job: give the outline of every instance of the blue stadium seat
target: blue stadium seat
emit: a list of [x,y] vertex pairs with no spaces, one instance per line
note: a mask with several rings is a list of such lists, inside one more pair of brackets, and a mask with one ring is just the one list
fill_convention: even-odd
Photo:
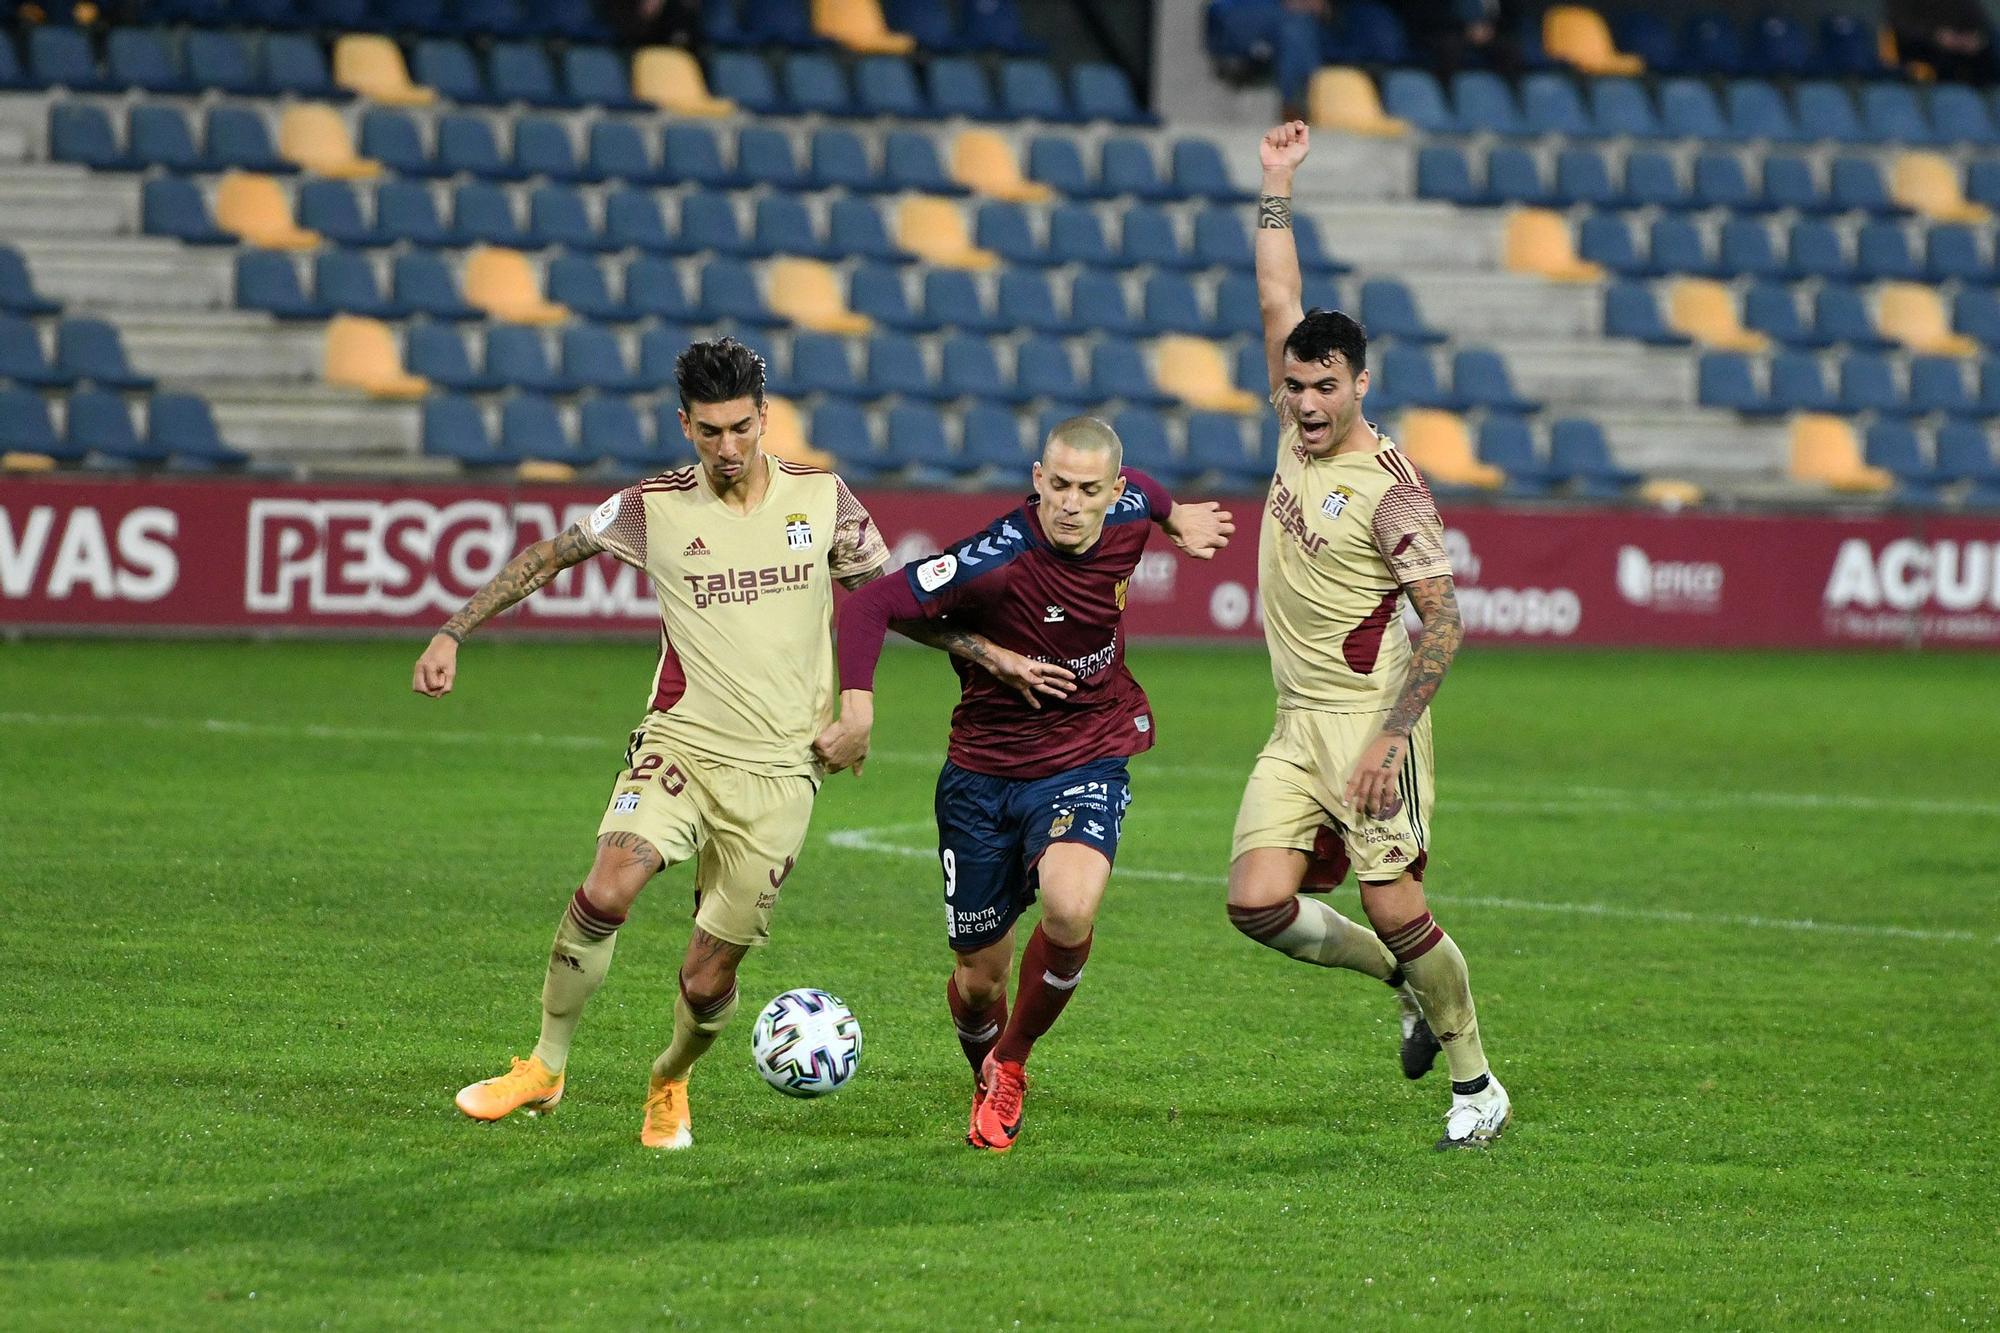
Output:
[[1046,46],[1027,33],[1017,0],[968,0],[960,6],[961,36],[966,49],[1012,55],[1039,56],[1048,54]]
[[816,235],[810,213],[801,199],[791,195],[771,194],[759,199],[756,206],[752,243],[756,252],[764,254],[782,254],[829,259],[844,258],[843,254]]
[[705,264],[701,271],[698,309],[711,319],[738,320],[752,325],[773,326],[786,322],[771,313],[765,303],[752,270],[740,260],[717,256]]
[[633,189],[615,189],[606,196],[604,231],[606,239],[622,249],[636,249],[656,254],[676,251],[676,243],[664,219],[659,197],[648,191]]
[[1837,397],[1827,383],[1823,368],[1817,356],[1809,352],[1785,351],[1772,356],[1769,366],[1769,403],[1775,409],[1781,411],[1830,412],[1837,408]]
[[868,317],[878,325],[901,332],[932,332],[939,327],[938,321],[924,314],[911,303],[902,273],[897,267],[875,262],[864,262],[854,267],[849,280],[849,309]]
[[1191,198],[1204,198],[1215,203],[1239,203],[1252,201],[1256,195],[1235,185],[1217,144],[1203,138],[1184,138],[1176,141],[1171,152],[1171,181],[1177,192]]
[[1170,181],[1161,178],[1150,147],[1144,141],[1124,136],[1115,136],[1104,140],[1100,152],[1100,182],[1105,195],[1130,195],[1147,200],[1166,200],[1179,198],[1182,192]]
[[[663,386],[674,385],[676,359],[692,339],[689,329],[673,324],[653,324],[642,331],[638,340],[640,377]],[[660,403],[658,440],[662,449],[677,449],[684,437],[676,418],[677,401],[671,397],[663,397]]]
[[1499,145],[1490,150],[1487,161],[1486,192],[1494,202],[1546,207],[1553,201],[1552,196],[1542,180],[1538,163],[1527,149],[1513,145]]
[[154,378],[139,374],[130,365],[121,338],[113,325],[101,319],[71,317],[57,325],[54,365],[58,372],[78,380],[86,380],[104,387],[131,390],[148,390],[154,386]]
[[1847,257],[1840,235],[1830,223],[1809,218],[1802,218],[1791,225],[1787,247],[1787,270],[1795,276],[1845,279],[1853,275],[1852,261]]
[[1893,344],[1877,332],[1863,295],[1856,287],[1843,282],[1824,282],[1814,294],[1814,330],[1832,342],[1843,343],[1860,350],[1883,350]]
[[1199,294],[1190,280],[1179,273],[1156,272],[1145,280],[1143,287],[1143,316],[1148,325],[1157,330],[1203,336],[1219,336],[1221,332],[1204,310]]
[[1615,274],[1630,277],[1658,275],[1659,271],[1639,250],[1627,218],[1619,214],[1599,214],[1585,217],[1578,232],[1578,253],[1581,258],[1599,264]]
[[1656,218],[1650,229],[1649,256],[1651,264],[1662,274],[1718,277],[1724,274],[1723,266],[1710,254],[1700,227],[1691,219],[1682,215],[1666,215]]
[[316,302],[332,311],[378,319],[399,321],[409,317],[409,309],[385,295],[373,263],[365,254],[349,250],[323,250],[315,257],[313,291]]
[[1129,406],[1112,417],[1113,426],[1120,438],[1128,464],[1143,469],[1169,486],[1185,480],[1186,470],[1174,453],[1164,420],[1159,413],[1142,406]]
[[1409,407],[1432,407],[1458,411],[1464,404],[1456,394],[1446,390],[1439,381],[1435,364],[1428,350],[1419,347],[1393,345],[1384,349],[1372,376],[1371,410],[1385,410]]
[[177,467],[213,468],[241,464],[246,456],[222,441],[208,403],[195,395],[183,393],[158,393],[151,398],[148,410],[147,444],[156,452],[168,455]]
[[792,340],[789,382],[795,392],[829,394],[856,398],[870,396],[856,372],[848,351],[848,338],[824,333],[798,332]]
[[1645,86],[1632,79],[1617,77],[1602,77],[1591,80],[1589,90],[1590,109],[1594,123],[1602,135],[1638,138],[1657,138],[1666,133]]
[[439,167],[451,172],[468,174],[491,180],[520,180],[526,174],[502,153],[491,124],[481,116],[470,113],[449,113],[440,117],[437,123],[435,159]]
[[1596,136],[1596,127],[1575,85],[1566,75],[1552,71],[1529,74],[1523,85],[1523,107],[1524,119],[1531,133],[1569,138],[1583,138]]
[[22,316],[46,315],[58,312],[61,308],[60,303],[46,299],[36,290],[32,277],[20,253],[11,247],[0,245],[0,311]]
[[1012,268],[1002,272],[997,283],[997,315],[1003,322],[1041,334],[1067,335],[1085,332],[1084,326],[1059,310],[1050,281],[1044,272],[1025,268]]
[[930,135],[913,131],[894,131],[886,136],[884,142],[884,185],[889,189],[948,196],[965,194],[968,190],[947,175],[939,157],[935,140]]
[[361,202],[353,187],[347,181],[314,179],[301,183],[296,196],[295,206],[299,224],[319,233],[327,240],[341,246],[372,248],[392,243],[397,238],[366,220]]
[[1686,208],[1692,202],[1688,189],[1683,183],[1673,159],[1662,150],[1643,149],[1633,151],[1626,159],[1624,177],[1624,194],[1634,205],[1674,209]]
[[[359,152],[378,162],[393,175],[430,177],[451,175],[454,169],[434,161],[425,147],[419,128],[412,118],[402,112],[372,107],[363,112],[360,125]],[[218,108],[210,112],[209,148],[212,155],[217,154],[215,117],[228,108]]]
[[1622,281],[1613,283],[1605,290],[1604,331],[1608,336],[1635,340],[1658,346],[1686,346],[1690,340],[1667,327],[1650,286],[1639,282]]
[[941,385],[954,395],[1019,403],[1030,397],[1010,383],[1002,372],[991,343],[985,339],[960,333],[946,339],[941,346]]
[[309,295],[301,280],[293,255],[279,252],[248,250],[237,254],[235,261],[235,302],[240,308],[260,310],[282,319],[324,320],[334,312],[328,305]]
[[[1267,398],[1271,391],[1265,351],[1260,341],[1255,344],[1246,342],[1239,346],[1232,360],[1232,382],[1238,387]],[[1383,404],[1376,402],[1369,407],[1371,413]]]
[[1261,345],[1262,337],[1261,315],[1254,274],[1238,272],[1225,275],[1217,282],[1213,303],[1215,314],[1214,325],[1220,337],[1236,337],[1253,338]]
[[1897,222],[1876,219],[1863,224],[1858,230],[1856,238],[1856,271],[1863,280],[1873,281],[1880,280],[1914,281],[1922,277],[1923,269],[1912,250],[1908,235]]
[[1453,359],[1453,394],[1466,406],[1479,407],[1491,411],[1531,414],[1540,410],[1541,404],[1519,394],[1513,385],[1505,362],[1495,350],[1482,348],[1469,348],[1458,351]]
[[812,50],[825,44],[814,32],[808,12],[808,0],[759,0],[744,9],[743,24],[745,34],[754,44]]
[[932,113],[930,105],[918,83],[913,65],[907,58],[890,55],[877,55],[863,58],[855,68],[855,100],[858,110],[865,114],[909,119],[928,118]]
[[924,309],[927,316],[942,326],[950,326],[966,332],[991,333],[1007,331],[1012,327],[995,314],[982,295],[979,285],[971,274],[957,270],[929,270],[923,278]]
[[998,404],[975,403],[966,408],[962,416],[961,458],[969,467],[998,469],[1006,473],[1025,472],[1031,458],[1022,447],[1018,416],[1009,408]]
[[1878,25],[1868,18],[1852,13],[1833,13],[1822,18],[1820,28],[1819,72],[1823,77],[1872,79],[1895,72],[1882,61]]
[[920,403],[900,403],[890,407],[885,414],[884,440],[877,459],[885,469],[922,476],[955,476],[965,470],[949,446],[943,420],[936,408]]
[[160,29],[117,28],[110,32],[107,43],[107,59],[110,82],[154,94],[185,94],[198,91],[198,86],[188,79],[175,60],[169,34]]
[[1494,413],[1486,416],[1480,424],[1477,436],[1477,455],[1481,461],[1500,468],[1505,474],[1504,492],[1517,496],[1536,497],[1547,495],[1558,479],[1538,453],[1530,426],[1522,417],[1509,413]]
[[885,15],[891,29],[912,36],[919,51],[935,54],[954,54],[967,49],[957,26],[957,16],[951,7],[938,5],[932,0],[885,0]]
[[1441,200],[1461,206],[1471,206],[1491,203],[1491,198],[1483,188],[1474,184],[1468,158],[1458,146],[1435,144],[1418,148],[1415,189],[1419,198]]
[[570,94],[580,102],[604,109],[634,111],[648,109],[649,105],[632,95],[626,63],[620,52],[605,46],[571,45],[563,52],[563,81]]
[[1992,441],[1985,429],[1972,423],[1954,422],[1941,425],[1935,436],[1937,472],[1950,480],[1970,481],[1987,488],[2000,487],[2000,461],[1996,461]]
[[1122,282],[1117,275],[1097,270],[1086,270],[1077,275],[1072,286],[1071,309],[1073,317],[1087,326],[1113,338],[1134,336],[1148,331],[1146,324],[1132,310]]
[[411,55],[411,74],[415,82],[433,88],[444,100],[463,105],[493,104],[498,99],[491,92],[471,50],[463,42],[441,38],[427,38],[417,42]]
[[1723,273],[1737,277],[1774,278],[1789,275],[1789,266],[1779,255],[1769,227],[1763,219],[1734,217],[1724,221],[1720,230],[1718,266]]
[[1026,163],[1026,173],[1029,178],[1047,185],[1058,194],[1074,198],[1096,197],[1102,193],[1085,166],[1076,141],[1064,135],[1038,135],[1029,142]]
[[1623,194],[1612,181],[1608,164],[1603,154],[1594,148],[1573,147],[1560,150],[1557,157],[1554,186],[1551,195],[1554,202],[1564,207],[1583,205],[1599,209],[1621,208],[1626,202]]
[[1838,402],[1839,408],[1846,413],[1871,412],[1890,415],[1908,415],[1908,408],[1903,393],[1896,383],[1893,368],[1886,357],[1876,353],[1856,352],[1846,356],[1841,363]]
[[537,393],[516,393],[507,399],[501,410],[500,451],[523,458],[583,465],[594,460],[584,455],[564,423],[563,416],[555,402]]
[[895,394],[908,398],[932,400],[950,396],[935,381],[926,363],[921,345],[911,335],[899,334],[874,334],[867,345],[865,378],[870,396]]
[[914,257],[891,238],[881,213],[873,203],[864,198],[837,198],[829,208],[829,244],[851,257],[897,263],[910,262]]
[[1022,205],[996,201],[982,204],[977,211],[974,227],[976,244],[997,254],[1009,263],[1043,264],[1054,262],[1043,244],[1035,238],[1030,214]]
[[1409,123],[1415,129],[1425,134],[1456,134],[1462,128],[1435,76],[1429,70],[1404,68],[1387,70],[1382,77],[1380,91],[1385,113]]
[[1080,62],[1070,68],[1070,104],[1077,119],[1092,121],[1107,121],[1130,125],[1156,124],[1157,118],[1138,106],[1131,83],[1124,70],[1110,64],[1099,62]]
[[324,52],[315,37],[295,33],[276,33],[266,37],[263,48],[265,83],[270,90],[325,101],[347,101],[353,95],[334,85]]
[[1804,137],[1787,104],[1775,85],[1763,79],[1742,79],[1731,82],[1725,92],[1729,137],[1741,140],[1765,140],[1777,142],[1798,142]]
[[577,157],[575,145],[566,126],[553,118],[541,116],[522,116],[515,120],[513,130],[513,165],[526,177],[542,177],[553,181],[569,183],[600,178],[597,173],[584,167]]
[[812,413],[810,437],[816,447],[829,451],[836,456],[841,472],[850,479],[870,480],[881,474],[885,463],[877,447],[873,427],[868,414],[860,405],[847,400],[829,399],[818,405]]
[[593,396],[582,403],[578,411],[580,452],[644,473],[665,470],[671,460],[649,437],[638,412],[627,398],[618,396]]
[[1977,90],[1963,84],[1939,84],[1932,89],[1929,115],[1939,142],[1989,146],[2000,141],[2000,128],[1996,128],[1993,110]]
[[941,115],[977,120],[991,120],[998,116],[998,108],[984,69],[978,62],[965,57],[943,57],[929,62],[926,81],[930,105]]
[[1843,86],[1827,82],[1809,82],[1797,85],[1793,91],[1796,118],[1803,137],[1847,144],[1869,142],[1873,139],[1861,122],[1852,100]]
[[675,237],[675,248],[680,253],[714,252],[732,256],[761,257],[766,253],[754,237],[743,230],[733,198],[723,193],[700,191],[682,197]]
[[167,459],[165,453],[141,439],[135,430],[129,410],[120,394],[101,389],[87,389],[71,394],[66,404],[65,440],[70,449],[78,454],[94,453],[119,462],[159,464]]
[[1965,190],[1967,197],[1972,200],[1992,207],[2000,204],[2000,160],[1985,158],[1977,158],[1968,163]]
[[1392,338],[1406,342],[1427,344],[1444,342],[1449,335],[1427,323],[1418,311],[1415,299],[1406,285],[1394,279],[1378,278],[1366,281],[1361,285],[1359,305],[1361,320],[1371,339]]
[[558,255],[549,262],[546,272],[546,292],[549,299],[564,306],[581,319],[605,323],[630,322],[638,314],[612,293],[604,271],[594,259],[586,255]]
[[46,400],[31,388],[7,386],[0,388],[0,453],[15,452],[45,455],[60,463],[75,463],[83,461],[84,454],[56,435]]
[[1939,481],[1945,480],[1924,456],[1922,444],[1915,429],[1905,420],[1883,420],[1872,423],[1867,429],[1864,439],[1864,460],[1867,464],[1890,472],[1901,486],[1927,492]]
[[100,74],[87,32],[77,27],[43,25],[29,30],[27,43],[28,69],[34,83],[44,87],[62,87],[74,92],[105,92],[119,90],[123,83]]
[[1790,209],[1812,214],[1839,210],[1818,182],[1813,165],[1806,158],[1790,155],[1766,155],[1762,171],[1762,194],[1765,205],[1773,209]]
[[491,91],[496,100],[550,108],[573,108],[580,104],[578,99],[562,88],[546,48],[539,42],[517,40],[496,42],[488,53]]
[[1743,35],[1730,17],[1711,10],[1690,15],[1683,26],[1681,42],[1683,68],[1690,74],[1733,75],[1751,71]]
[[1908,363],[1908,404],[1913,411],[1921,414],[1939,413],[1957,416],[1972,416],[1978,411],[1976,394],[1965,378],[1961,362],[1955,358],[1935,355],[1915,355]]
[[1669,136],[1705,140],[1721,140],[1731,138],[1728,125],[1713,93],[1706,84],[1691,78],[1670,78],[1660,86],[1660,115],[1663,128]]
[[1196,267],[1249,270],[1254,267],[1254,253],[1250,236],[1240,209],[1209,208],[1196,215],[1193,230],[1193,261]]
[[1270,470],[1263,461],[1245,449],[1242,418],[1229,414],[1206,411],[1188,413],[1186,424],[1186,461],[1190,472],[1212,476],[1226,489],[1246,488],[1267,478]]
[[496,372],[475,368],[465,340],[459,331],[446,324],[420,322],[409,324],[404,333],[404,360],[406,369],[447,390],[464,393],[485,393],[501,388],[505,382]]
[[270,91],[256,64],[246,38],[236,33],[200,30],[187,33],[185,52],[190,81],[197,86],[221,93],[239,95],[255,95]]
[[1117,252],[1106,238],[1101,220],[1095,212],[1081,205],[1061,205],[1051,211],[1048,248],[1053,262],[1074,263],[1092,267],[1111,267],[1120,263]]
[[[280,156],[271,137],[269,126],[260,111],[250,107],[216,106],[210,108],[206,117],[204,144],[207,158],[217,166],[238,168],[270,174],[288,174],[297,168]],[[398,169],[397,164],[384,160],[384,165]]]
[[1914,145],[1925,145],[1937,142],[1939,137],[1929,121],[1913,87],[1903,83],[1880,83],[1861,89],[1862,120],[1869,138],[1879,142],[1895,142]]
[[823,128],[814,132],[810,145],[810,174],[815,185],[821,188],[831,187],[867,191],[880,191],[888,188],[887,179],[877,173],[859,136],[850,130],[841,128]]
[[669,124],[662,134],[662,170],[676,181],[690,182],[713,189],[738,189],[749,183],[744,177],[724,163],[721,146],[717,135],[705,126],[685,124]]
[[215,226],[199,187],[191,180],[173,176],[159,176],[145,181],[141,191],[141,228],[144,234],[166,236],[196,245],[235,245],[236,237]]
[[1625,10],[1607,15],[1617,49],[1640,57],[1648,71],[1662,75],[1687,73],[1679,38],[1671,25],[1658,14],[1648,10]]
[[779,93],[771,68],[761,55],[737,51],[721,51],[710,57],[707,82],[715,95],[734,101],[745,111],[760,115],[782,114],[790,109]]
[[1756,384],[1755,373],[1750,359],[1741,353],[1727,352],[1710,352],[1702,355],[1698,364],[1697,397],[1700,405],[1727,409],[1750,415],[1769,415],[1776,411]]
[[582,195],[569,185],[543,184],[530,191],[527,230],[537,244],[578,251],[605,251],[623,248],[619,242],[602,234],[591,217]]
[[86,165],[95,170],[141,170],[144,164],[121,148],[110,118],[101,107],[87,104],[57,103],[51,107],[49,114],[49,153],[52,160]]
[[627,264],[624,275],[623,297],[627,305],[640,316],[681,323],[694,321],[697,311],[682,282],[678,270],[671,262],[661,257],[648,255],[635,258]]
[[1694,161],[1691,205],[1699,209],[1718,208],[1740,213],[1767,211],[1768,207],[1761,195],[1751,184],[1742,159],[1734,152],[1715,151],[1698,154]]
[[1156,386],[1141,345],[1130,340],[1104,339],[1093,344],[1090,353],[1086,396],[1092,401],[1120,400],[1132,404],[1150,406],[1170,406],[1177,400]]
[[1505,136],[1519,136],[1529,132],[1528,125],[1507,84],[1496,74],[1483,70],[1466,70],[1454,75],[1451,82],[1452,99],[1457,122],[1467,132],[1487,132]]
[[1767,75],[1786,77],[1801,77],[1815,72],[1813,35],[1805,24],[1788,15],[1767,11],[1758,17],[1752,26],[1750,44],[1750,67]]
[[430,186],[421,180],[385,180],[376,189],[376,226],[386,236],[393,240],[419,246],[442,248],[464,244],[467,238],[444,223],[438,210],[436,198]]
[[1000,68],[999,97],[1002,114],[1011,118],[1067,123],[1081,119],[1074,109],[1052,65],[1044,60],[1017,58],[1003,61]]
[[831,116],[845,116],[855,112],[855,100],[844,70],[831,56],[818,53],[794,53],[784,57],[781,67],[781,86],[786,99],[798,112]]
[[391,297],[417,313],[441,320],[464,321],[483,318],[483,313],[464,301],[455,276],[438,255],[412,250],[395,256],[391,272]]
[[1584,418],[1561,418],[1552,423],[1549,433],[1549,466],[1552,473],[1567,478],[1571,492],[1584,497],[1613,498],[1641,480],[1640,473],[1616,465],[1610,454],[1601,428],[1596,421]]
[[1806,349],[1820,349],[1830,345],[1832,340],[1812,329],[1802,317],[1794,290],[1783,282],[1761,281],[1752,284],[1744,294],[1742,320],[1745,327],[1764,334],[1782,346]]
[[126,139],[130,156],[141,165],[187,174],[218,169],[197,150],[189,122],[176,106],[154,103],[135,103],[128,111]]
[[12,380],[24,384],[48,387],[69,385],[75,381],[74,373],[57,368],[46,355],[38,332],[29,320],[13,315],[0,315],[0,380]]
[[537,241],[518,220],[511,197],[503,186],[484,181],[471,181],[460,184],[453,193],[452,225],[455,231],[471,241],[517,249],[539,248]]
[[1078,376],[1068,349],[1061,339],[1038,335],[1025,339],[1016,349],[1016,386],[1020,391],[1033,397],[1051,399],[1068,404],[1081,404],[1089,398],[1089,389]]
[[590,179],[612,180],[631,185],[654,185],[671,183],[672,179],[652,158],[639,127],[630,122],[603,118],[592,123],[589,130],[585,171]]
[[1127,266],[1153,266],[1169,268],[1188,268],[1195,263],[1193,255],[1181,247],[1172,216],[1161,208],[1141,205],[1129,208],[1123,213],[1119,262]]
[[1968,287],[1959,292],[1953,303],[1953,328],[1957,331],[1975,337],[1989,349],[2000,348],[2000,295],[1988,288]]

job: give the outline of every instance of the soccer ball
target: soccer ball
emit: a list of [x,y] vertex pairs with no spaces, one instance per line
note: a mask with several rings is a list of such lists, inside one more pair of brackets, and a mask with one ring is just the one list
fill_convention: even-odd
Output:
[[802,987],[779,994],[760,1013],[751,1032],[752,1059],[760,1076],[776,1090],[792,1097],[811,1098],[834,1092],[846,1084],[855,1074],[861,1054],[862,1033],[858,1021],[844,1002],[822,990]]

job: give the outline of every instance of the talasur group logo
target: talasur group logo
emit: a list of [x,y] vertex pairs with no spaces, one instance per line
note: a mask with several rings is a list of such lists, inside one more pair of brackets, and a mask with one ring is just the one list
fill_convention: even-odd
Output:
[[1627,603],[1663,612],[1689,612],[1714,614],[1721,608],[1725,573],[1719,562],[1656,560],[1640,547],[1625,544],[1618,551],[1614,577],[1619,594]]

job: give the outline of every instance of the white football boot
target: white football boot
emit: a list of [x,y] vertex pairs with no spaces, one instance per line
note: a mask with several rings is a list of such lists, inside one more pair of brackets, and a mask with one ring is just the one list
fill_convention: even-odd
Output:
[[1454,1094],[1452,1105],[1446,1116],[1446,1133],[1435,1145],[1438,1150],[1485,1147],[1501,1134],[1511,1121],[1511,1104],[1507,1093],[1498,1080],[1489,1074],[1487,1086],[1478,1093],[1466,1095]]

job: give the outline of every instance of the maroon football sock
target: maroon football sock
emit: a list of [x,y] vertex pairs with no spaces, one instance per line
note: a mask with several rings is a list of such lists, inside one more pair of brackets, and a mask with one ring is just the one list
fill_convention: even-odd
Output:
[[1000,1061],[1025,1063],[1034,1042],[1051,1028],[1072,996],[1092,946],[1090,935],[1076,946],[1063,946],[1049,939],[1038,924],[1021,958],[1014,1012],[994,1051]]
[[947,979],[947,1000],[960,1045],[975,1075],[979,1073],[987,1054],[993,1049],[1006,1025],[1008,1014],[1004,993],[986,1007],[976,1007],[961,994],[954,973]]

